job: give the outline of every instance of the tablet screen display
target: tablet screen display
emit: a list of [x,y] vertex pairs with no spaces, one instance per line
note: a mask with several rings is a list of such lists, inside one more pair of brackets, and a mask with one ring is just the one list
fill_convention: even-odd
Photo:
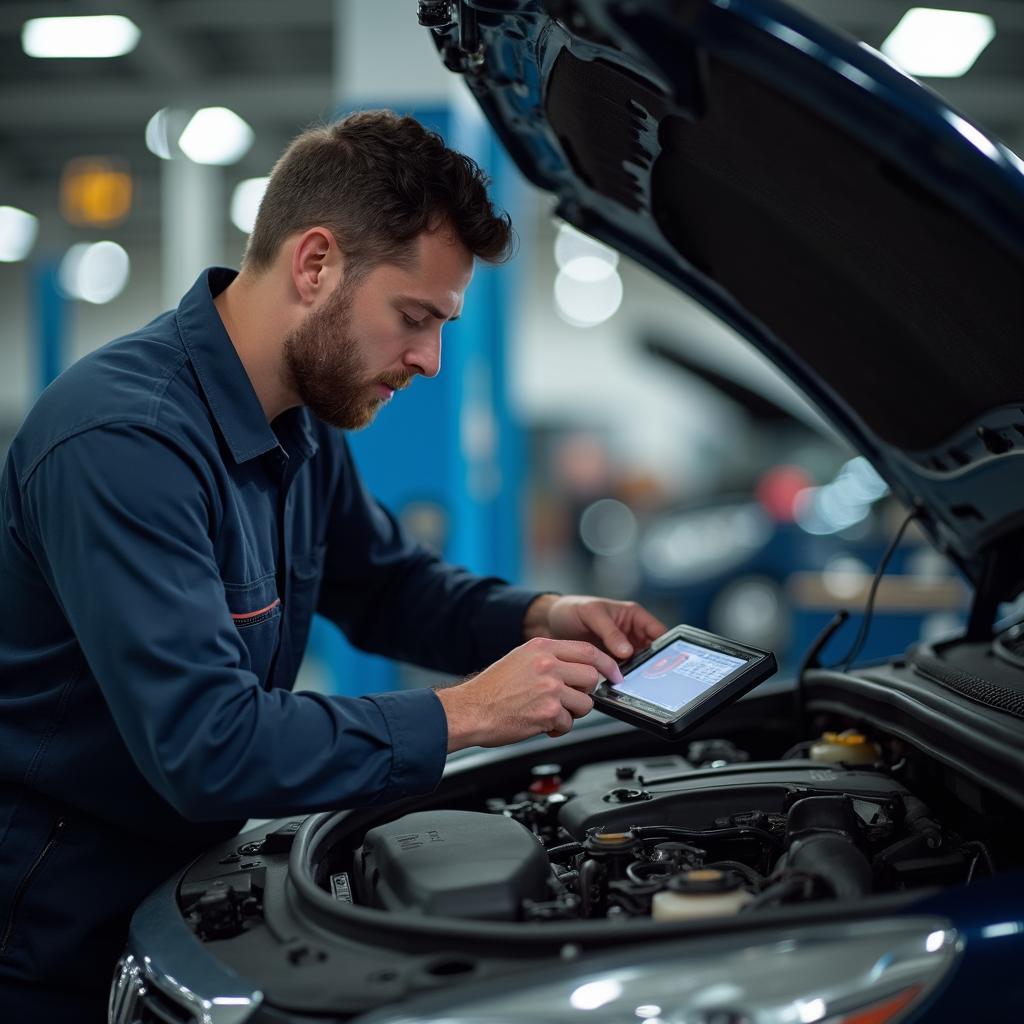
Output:
[[678,639],[658,651],[654,656],[626,674],[622,683],[615,685],[615,690],[635,697],[675,713],[748,662],[743,659]]

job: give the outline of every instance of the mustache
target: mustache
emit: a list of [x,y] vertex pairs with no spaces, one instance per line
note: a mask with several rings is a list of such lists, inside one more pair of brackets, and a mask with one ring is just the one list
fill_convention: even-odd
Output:
[[412,379],[411,375],[402,375],[400,376],[383,376],[379,377],[377,382],[393,391],[399,391],[408,387]]

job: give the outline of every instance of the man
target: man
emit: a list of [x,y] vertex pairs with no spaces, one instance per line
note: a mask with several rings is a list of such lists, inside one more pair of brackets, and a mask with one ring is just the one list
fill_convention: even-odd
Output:
[[[480,169],[409,118],[369,111],[298,137],[275,167],[240,272],[205,271],[177,309],[76,363],[39,399],[11,448],[0,487],[0,1014],[4,1021],[98,1020],[131,910],[155,885],[207,845],[235,833],[244,820],[386,801],[434,788],[449,751],[565,732],[588,710],[598,674],[619,678],[615,661],[663,631],[664,626],[635,604],[537,594],[445,565],[411,540],[362,487],[342,431],[361,427],[415,376],[439,373],[442,325],[459,315],[476,258],[497,262],[509,252],[510,224],[493,212]],[[449,688],[342,698],[291,692],[314,609],[330,617],[358,647],[450,672],[480,674]]]

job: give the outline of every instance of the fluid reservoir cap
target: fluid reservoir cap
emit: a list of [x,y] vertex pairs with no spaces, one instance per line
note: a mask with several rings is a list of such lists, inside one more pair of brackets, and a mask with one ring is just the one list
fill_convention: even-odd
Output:
[[675,876],[669,880],[667,887],[671,892],[691,894],[712,894],[732,891],[740,887],[740,881],[733,873],[709,868],[702,868],[689,871]]
[[554,763],[546,763],[533,766],[530,771],[532,781],[528,788],[530,793],[543,796],[558,792],[562,784],[562,780],[560,776],[561,765]]
[[622,832],[596,832],[588,837],[585,844],[589,851],[593,853],[609,853],[630,850],[638,844],[636,838],[632,830]]
[[819,740],[812,745],[809,756],[812,761],[833,762],[845,762],[851,764],[866,764],[876,762],[881,756],[880,748],[863,734],[853,729],[849,729],[842,732],[824,732]]
[[599,832],[594,835],[594,841],[600,844],[609,846],[616,845],[620,845],[633,840],[634,834],[629,830],[624,832]]
[[635,856],[634,852],[639,844],[635,835],[628,830],[621,833],[612,833],[612,831],[598,831],[587,838],[584,846],[590,855],[600,860],[610,856],[612,859]]
[[823,733],[822,740],[829,743],[835,743],[852,746],[860,745],[866,743],[866,737],[862,734],[853,730],[846,730],[839,733],[826,731],[828,732]]

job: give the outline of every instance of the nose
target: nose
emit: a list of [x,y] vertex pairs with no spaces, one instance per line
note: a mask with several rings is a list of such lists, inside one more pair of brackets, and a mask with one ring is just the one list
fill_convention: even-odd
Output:
[[439,325],[437,330],[425,333],[416,342],[407,349],[404,360],[407,367],[413,371],[429,378],[437,377],[440,369],[441,355],[441,329]]

